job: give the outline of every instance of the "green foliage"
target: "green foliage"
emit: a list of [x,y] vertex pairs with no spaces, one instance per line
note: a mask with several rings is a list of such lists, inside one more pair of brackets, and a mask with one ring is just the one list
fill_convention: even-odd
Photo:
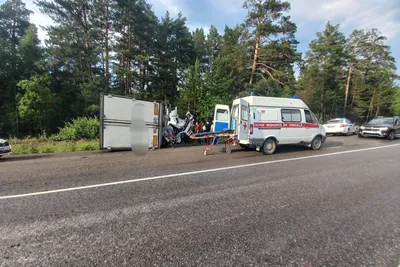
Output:
[[66,140],[78,140],[76,130],[70,123],[67,123],[67,125],[60,129],[58,135],[57,133],[54,137],[53,135],[53,139],[57,141]]
[[99,150],[99,142],[94,142],[84,141],[80,141],[82,142],[77,142],[75,145],[75,151],[92,151]]
[[395,92],[394,99],[392,107],[392,113],[396,115],[396,116],[400,116],[400,87],[397,87]]
[[216,27],[212,25],[211,26],[205,42],[206,57],[207,57],[209,63],[211,62],[220,54],[222,45],[222,38],[219,33]]
[[18,109],[19,115],[25,122],[30,123],[35,127],[39,127],[41,132],[47,127],[50,118],[53,105],[52,98],[52,94],[49,88],[50,81],[48,76],[42,75],[44,76],[33,76],[28,80],[23,80],[18,83],[18,87],[22,89],[22,95],[19,100],[18,105]]
[[196,58],[200,61],[201,65],[203,65],[207,64],[206,51],[206,36],[205,36],[203,28],[198,29],[198,28],[192,33],[194,45],[194,50]]
[[25,154],[48,153],[72,152],[77,151],[94,151],[100,149],[98,140],[86,140],[74,142],[72,141],[50,142],[38,142],[38,140],[30,139],[28,143],[26,140],[23,142],[18,142],[17,144],[13,144],[12,150],[14,155]]
[[246,27],[245,37],[249,40],[247,44],[252,55],[249,61],[249,67],[251,66],[250,84],[254,84],[262,79],[270,79],[282,85],[289,82],[293,82],[294,77],[290,75],[293,71],[292,64],[300,59],[300,55],[296,51],[296,47],[298,43],[295,39],[294,35],[297,30],[296,24],[290,21],[290,17],[286,15],[290,10],[290,3],[286,1],[276,0],[246,0],[243,6],[249,11],[245,21]]
[[345,77],[346,56],[345,49],[346,38],[339,30],[339,25],[333,25],[328,22],[325,27],[324,31],[317,33],[317,38],[310,43],[310,49],[306,54],[305,65],[300,78],[300,88],[299,95],[302,95],[311,100],[310,107],[319,114],[319,117],[323,120],[338,114],[341,110],[342,99],[344,99]]
[[179,110],[186,111],[184,110],[191,111],[196,118],[198,114],[198,102],[201,100],[202,92],[204,89],[204,84],[203,79],[201,75],[201,69],[199,60],[197,59],[194,65],[189,67],[187,75],[183,86],[180,92],[180,97],[178,101]]
[[20,0],[9,0],[0,5],[0,93],[0,109],[3,116],[0,117],[0,129],[11,134],[16,135],[21,127],[19,126],[18,109],[17,111],[18,101],[17,96],[19,93],[16,85],[19,81],[30,78],[27,74],[36,70],[25,64],[26,61],[24,57],[27,53],[24,53],[25,49],[21,49],[20,43],[30,25],[29,17],[32,12],[26,8],[25,4]]
[[77,139],[94,139],[99,138],[99,131],[100,123],[98,119],[96,117],[92,118],[82,117],[83,118],[78,118],[73,120],[72,124],[68,124],[71,126],[75,129]]
[[64,127],[60,129],[59,133],[52,138],[57,141],[66,140],[71,140],[90,139],[94,139],[99,138],[99,132],[100,122],[96,117],[92,118],[86,117],[79,117],[81,118],[74,119],[70,122],[66,123]]
[[204,122],[208,120],[211,121],[213,116],[215,104],[221,103],[230,104],[231,101],[230,92],[232,85],[233,78],[230,77],[227,68],[227,61],[219,55],[208,67],[204,75],[202,73],[199,60],[196,60],[194,66],[189,67],[188,74],[181,92],[179,100],[179,110],[190,110],[195,116],[197,121]]
[[253,90],[256,96],[257,95],[274,97],[281,97],[283,92],[281,87],[275,81],[271,80],[261,80],[256,84],[254,85]]

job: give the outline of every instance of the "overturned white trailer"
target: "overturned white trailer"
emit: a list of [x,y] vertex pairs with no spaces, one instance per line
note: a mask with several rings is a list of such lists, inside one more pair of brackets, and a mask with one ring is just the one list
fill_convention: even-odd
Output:
[[132,124],[132,111],[135,105],[140,103],[143,108],[143,119],[148,131],[148,147],[151,149],[159,148],[162,143],[166,120],[166,109],[164,104],[160,103],[133,99],[128,97],[103,93],[100,96],[100,148],[103,150],[131,150],[131,140],[132,136],[131,131],[135,129],[135,124]]

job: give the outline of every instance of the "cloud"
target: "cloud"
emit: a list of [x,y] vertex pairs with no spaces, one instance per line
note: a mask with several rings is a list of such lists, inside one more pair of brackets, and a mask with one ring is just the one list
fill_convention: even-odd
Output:
[[390,39],[400,34],[400,6],[397,0],[333,0],[329,1],[311,0],[291,0],[292,11],[290,12],[295,22],[312,22],[321,21],[325,22],[329,20],[333,23],[340,23],[342,30],[348,33],[354,29],[367,29],[376,28],[379,30]]
[[[376,28],[390,39],[400,34],[400,9],[399,0],[290,0],[291,6],[290,14],[298,26],[299,31],[303,31],[308,34],[310,32],[302,27],[309,27],[310,22],[319,23],[318,28],[329,20],[333,23],[341,23],[341,28],[345,33],[349,33],[354,29],[367,29]],[[221,13],[221,18],[235,14],[240,15],[246,14],[246,11],[242,8],[243,0],[205,0],[208,2]]]
[[34,11],[33,12],[30,17],[30,22],[34,24],[38,27],[38,36],[40,40],[44,43],[44,41],[47,37],[47,35],[46,31],[41,28],[44,27],[51,25],[53,22],[51,18],[41,12],[40,11],[38,7],[33,3],[33,0],[24,0],[22,1],[26,4],[26,8],[32,11]]
[[242,7],[244,0],[206,0],[209,1],[212,5],[213,7],[221,10],[225,13],[234,14],[240,13],[244,13],[245,11]]
[[180,12],[186,14],[190,13],[188,9],[184,8],[184,4],[183,1],[185,0],[148,0],[147,2],[152,5],[152,9],[157,13],[162,14],[164,15],[167,10],[168,10],[171,15],[175,16]]

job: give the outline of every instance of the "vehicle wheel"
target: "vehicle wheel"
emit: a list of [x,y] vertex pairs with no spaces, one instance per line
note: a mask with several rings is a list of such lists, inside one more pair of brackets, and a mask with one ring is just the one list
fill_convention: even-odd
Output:
[[395,132],[393,131],[391,131],[388,136],[387,139],[390,140],[394,140],[395,136]]
[[313,140],[311,144],[311,148],[314,150],[319,150],[322,146],[322,138],[320,136],[316,136]]
[[167,147],[168,143],[168,141],[163,137],[162,139],[161,148],[163,148]]
[[270,138],[265,141],[262,147],[262,151],[265,155],[269,155],[274,153],[276,149],[277,146],[275,140]]

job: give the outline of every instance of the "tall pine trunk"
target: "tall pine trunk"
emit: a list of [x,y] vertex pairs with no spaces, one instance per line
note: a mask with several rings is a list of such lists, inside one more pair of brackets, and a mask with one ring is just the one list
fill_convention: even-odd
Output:
[[320,114],[322,120],[324,121],[325,113],[325,81],[326,63],[326,55],[324,55],[323,58],[323,79],[321,91],[321,95]]
[[373,112],[374,104],[376,89],[374,89],[373,94],[371,98],[368,112],[367,116],[366,121],[369,121],[371,116]]
[[343,111],[343,116],[346,116],[346,110],[348,102],[348,98],[350,89],[350,84],[352,72],[353,67],[353,63],[351,62],[349,66],[348,78],[347,79],[345,95],[345,99]]
[[249,83],[251,85],[253,82],[254,77],[257,65],[258,54],[260,42],[260,37],[258,34],[256,37],[255,44],[254,59],[253,57],[252,70],[251,75]]
[[[256,71],[257,65],[258,56],[259,52],[260,41],[261,37],[257,29],[256,37],[255,42],[255,47],[253,60],[252,67],[251,75],[249,83],[250,85],[253,83],[254,77]],[[260,16],[259,18],[258,16],[257,26],[260,26],[261,22]]]
[[108,92],[109,88],[109,0],[106,0],[105,11],[104,19],[105,25],[105,55],[105,83],[104,92]]

